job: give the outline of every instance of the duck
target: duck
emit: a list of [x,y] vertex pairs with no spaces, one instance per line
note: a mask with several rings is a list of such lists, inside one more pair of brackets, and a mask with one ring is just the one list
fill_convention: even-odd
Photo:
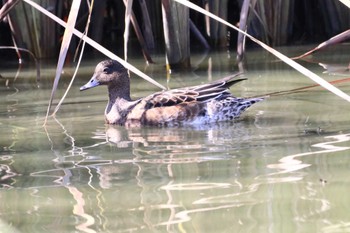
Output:
[[205,84],[168,90],[160,91],[139,99],[132,100],[130,96],[130,80],[127,69],[121,64],[114,60],[104,60],[97,64],[92,78],[84,85],[80,87],[80,91],[84,91],[99,86],[106,85],[108,89],[108,93],[109,99],[105,111],[105,123],[110,124],[126,126],[134,126],[155,125],[159,126],[188,125],[209,124],[214,122],[227,121],[231,121],[240,117],[241,113],[255,103],[262,101],[264,97],[245,98],[232,96],[229,88],[233,85],[246,79],[244,78],[237,78],[237,75],[231,76]]

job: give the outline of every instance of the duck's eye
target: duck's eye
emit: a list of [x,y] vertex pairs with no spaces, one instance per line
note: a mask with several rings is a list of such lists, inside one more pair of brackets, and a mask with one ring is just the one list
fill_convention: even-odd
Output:
[[111,69],[107,67],[106,66],[103,70],[103,72],[107,74],[111,72]]

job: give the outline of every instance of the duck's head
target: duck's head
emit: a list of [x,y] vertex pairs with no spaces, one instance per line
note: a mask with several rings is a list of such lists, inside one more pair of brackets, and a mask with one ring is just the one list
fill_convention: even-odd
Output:
[[84,85],[80,87],[80,91],[86,90],[97,86],[102,85],[115,86],[123,88],[123,86],[128,85],[126,86],[130,85],[129,83],[129,79],[127,71],[123,65],[122,65],[118,62],[114,60],[107,60],[100,62],[96,67],[93,75],[91,79]]

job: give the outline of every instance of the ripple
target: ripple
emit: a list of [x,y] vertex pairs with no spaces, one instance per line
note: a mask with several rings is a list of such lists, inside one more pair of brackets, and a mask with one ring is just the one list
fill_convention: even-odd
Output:
[[190,190],[200,190],[222,188],[228,188],[232,187],[232,184],[228,183],[190,183],[186,184],[174,184],[166,185],[161,187],[162,190],[170,190],[174,191],[175,190],[179,191],[179,190],[183,191]]
[[[302,170],[303,169],[312,166],[312,164],[304,163],[300,158],[307,156],[311,156],[320,154],[329,153],[348,150],[350,149],[348,146],[344,146],[334,145],[335,144],[350,141],[350,134],[341,134],[337,135],[327,136],[323,138],[330,141],[313,144],[312,147],[321,149],[323,150],[311,151],[312,152],[299,153],[286,156],[280,159],[278,164],[271,164],[267,165],[268,168],[273,169],[280,170],[269,174],[265,176],[271,182],[286,182],[300,180],[303,178],[306,173],[295,173],[292,177],[290,173]],[[288,177],[279,177],[273,178],[273,176],[281,175],[287,173],[288,173]],[[262,176],[258,177],[261,178]]]

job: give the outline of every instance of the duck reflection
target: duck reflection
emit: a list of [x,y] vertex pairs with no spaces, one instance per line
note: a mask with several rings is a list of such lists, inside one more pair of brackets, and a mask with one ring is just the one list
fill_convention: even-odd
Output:
[[[95,136],[100,135],[100,140],[105,140],[110,146],[111,151],[102,155],[105,159],[107,158],[111,159],[111,164],[102,166],[97,169],[100,175],[100,185],[104,188],[110,188],[115,184],[132,179],[135,179],[135,175],[141,175],[138,173],[146,173],[152,177],[168,177],[174,175],[171,165],[176,164],[180,167],[187,164],[200,172],[201,163],[209,163],[215,161],[226,161],[240,155],[240,150],[249,148],[248,141],[251,137],[253,132],[244,122],[227,122],[209,126],[191,127],[162,128],[156,127],[128,128],[111,125],[107,125],[105,131],[105,137],[101,137],[102,134],[100,130],[95,132]],[[201,175],[197,173],[196,177]]]
[[[250,151],[255,149],[250,147],[256,128],[250,123],[246,121],[231,123],[221,123],[209,126],[164,128],[147,127],[139,128],[128,128],[110,125],[106,126],[104,139],[101,130],[96,130],[94,137],[98,135],[100,140],[105,140],[106,144],[99,144],[100,149],[94,148],[86,153],[93,154],[103,150],[100,155],[106,159],[110,159],[111,163],[96,167],[99,179],[98,185],[103,191],[104,200],[110,203],[105,206],[119,206],[115,213],[119,216],[128,216],[137,220],[137,227],[133,228],[127,224],[127,217],[122,217],[117,220],[124,230],[139,229],[174,231],[179,223],[190,222],[192,213],[201,216],[207,212],[216,210],[222,213],[218,218],[224,217],[226,209],[235,208],[243,203],[230,200],[236,198],[241,191],[248,192],[239,180],[240,156],[250,156]],[[193,227],[187,226],[185,231],[192,231],[201,226],[195,223]],[[209,206],[207,202],[200,201],[211,199]],[[113,198],[117,194],[118,198]]]
[[[245,138],[252,137],[252,131],[250,123],[246,121],[241,121],[237,122],[223,122],[207,125],[202,125],[186,127],[141,127],[127,128],[114,125],[107,125],[105,131],[106,141],[115,145],[121,148],[129,146],[136,146],[140,144],[147,147],[158,143],[161,145],[164,143],[172,143],[176,145],[183,144],[187,144],[184,148],[188,146],[188,142],[192,142],[207,147],[209,143],[227,142],[228,139],[233,142],[238,141],[244,141]],[[96,135],[100,135],[101,132],[96,132]]]
[[[252,150],[250,146],[257,129],[248,119],[234,123],[222,123],[194,128],[177,127],[173,128],[158,128],[150,127],[130,129],[116,126],[95,129],[90,137],[75,137],[61,123],[55,129],[52,123],[48,133],[51,144],[51,156],[47,156],[50,150],[46,151],[40,158],[40,163],[28,162],[33,156],[14,157],[15,165],[20,161],[26,164],[25,171],[19,170],[13,187],[28,187],[28,191],[24,192],[27,205],[17,206],[15,200],[8,205],[7,210],[16,209],[19,213],[34,213],[40,220],[49,213],[54,222],[58,222],[62,225],[71,226],[68,219],[77,219],[72,227],[81,231],[91,232],[95,229],[102,231],[116,230],[123,231],[176,231],[178,224],[192,221],[192,213],[196,214],[199,221],[183,227],[187,231],[192,232],[202,227],[207,211],[214,210],[218,211],[217,220],[222,219],[228,223],[226,209],[236,207],[237,203],[230,203],[229,193],[239,193],[247,188],[241,183],[240,156],[250,156]],[[16,193],[22,199],[21,193],[12,188],[12,194]],[[52,227],[42,222],[40,227]]]

